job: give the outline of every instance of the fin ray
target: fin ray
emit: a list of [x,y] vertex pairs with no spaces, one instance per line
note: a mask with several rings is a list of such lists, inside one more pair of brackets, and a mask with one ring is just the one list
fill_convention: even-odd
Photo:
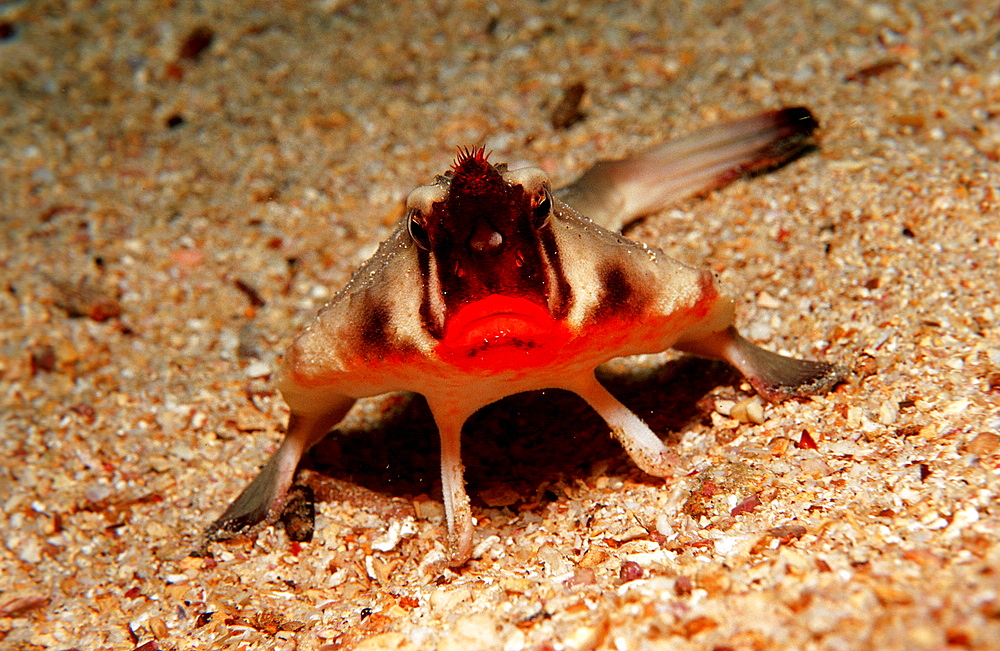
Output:
[[743,119],[703,129],[621,160],[598,162],[571,184],[557,192],[557,196],[581,213],[610,230],[617,230],[633,219],[649,214],[685,197],[703,193],[727,184],[744,175],[756,173],[785,164],[803,153],[810,146],[812,134],[819,124],[805,107],[792,107],[762,113]]

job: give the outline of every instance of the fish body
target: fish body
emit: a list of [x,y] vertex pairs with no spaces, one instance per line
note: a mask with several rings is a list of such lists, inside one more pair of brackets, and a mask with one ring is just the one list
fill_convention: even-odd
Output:
[[482,149],[463,149],[451,170],[409,194],[405,221],[296,338],[285,356],[277,384],[291,411],[286,438],[263,470],[207,532],[215,540],[278,517],[302,454],[335,427],[357,399],[404,389],[424,395],[437,423],[442,443],[442,482],[452,564],[460,565],[471,557],[474,520],[465,489],[460,451],[462,425],[478,409],[509,395],[534,389],[565,389],[582,396],[602,417],[636,464],[651,475],[666,476],[675,460],[657,436],[595,379],[594,369],[612,358],[673,348],[730,362],[770,401],[825,390],[842,378],[843,370],[831,364],[788,358],[764,350],[742,338],[734,327],[734,307],[710,271],[686,265],[617,232],[622,224],[666,206],[673,199],[721,186],[737,177],[784,163],[802,152],[817,124],[807,109],[789,108],[710,128],[620,161],[598,163],[568,187],[554,192],[542,170],[493,164]]

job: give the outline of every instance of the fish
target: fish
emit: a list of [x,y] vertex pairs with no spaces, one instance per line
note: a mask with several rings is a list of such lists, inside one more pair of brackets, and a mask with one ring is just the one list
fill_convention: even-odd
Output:
[[623,159],[598,162],[567,186],[554,190],[542,169],[493,163],[483,147],[461,148],[452,168],[408,194],[402,223],[307,326],[298,333],[283,358],[276,385],[291,411],[284,440],[256,477],[206,531],[206,540],[222,540],[277,520],[303,455],[338,425],[358,399],[400,390],[424,395],[440,434],[441,480],[447,527],[447,563],[458,568],[472,558],[475,523],[464,479],[460,440],[465,422],[478,409],[512,394],[533,390],[564,389],[579,395],[599,414],[635,464],[648,474],[664,478],[676,468],[676,458],[646,423],[614,397],[595,377],[595,368],[614,358],[672,349],[730,363],[763,398],[773,402],[827,391],[846,377],[847,369],[834,363],[797,359],[767,351],[741,336],[735,326],[735,306],[710,270],[685,264],[620,232],[622,226],[688,196],[703,194],[739,178],[780,167],[815,147],[816,119],[806,107],[787,107],[712,126]]

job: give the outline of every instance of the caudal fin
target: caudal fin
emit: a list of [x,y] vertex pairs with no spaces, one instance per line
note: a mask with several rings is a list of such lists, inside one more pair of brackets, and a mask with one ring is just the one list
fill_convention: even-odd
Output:
[[779,166],[801,155],[812,144],[811,136],[819,124],[809,110],[803,107],[792,107],[760,113],[747,118],[703,129],[622,160],[598,162],[574,182],[556,193],[560,199],[606,228],[616,230],[631,220],[656,211],[687,196],[704,193],[727,184],[744,175],[759,172]]

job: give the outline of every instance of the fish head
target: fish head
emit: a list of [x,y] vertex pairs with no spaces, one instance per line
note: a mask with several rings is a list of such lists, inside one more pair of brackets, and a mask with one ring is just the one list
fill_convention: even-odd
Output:
[[440,341],[442,355],[453,361],[492,360],[488,366],[539,362],[532,352],[551,345],[566,311],[568,298],[554,274],[553,259],[559,256],[551,229],[555,207],[548,179],[542,170],[535,168],[508,170],[506,165],[490,163],[483,148],[462,149],[452,168],[429,185],[414,190],[407,199],[406,227],[410,238],[418,249],[418,260],[424,283],[421,313],[427,331]]

